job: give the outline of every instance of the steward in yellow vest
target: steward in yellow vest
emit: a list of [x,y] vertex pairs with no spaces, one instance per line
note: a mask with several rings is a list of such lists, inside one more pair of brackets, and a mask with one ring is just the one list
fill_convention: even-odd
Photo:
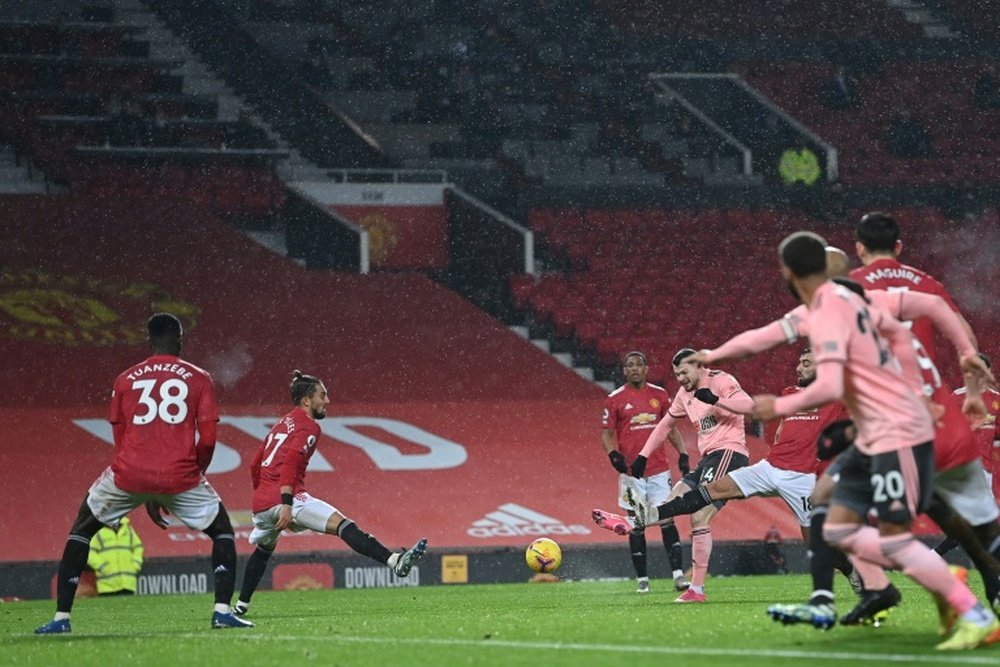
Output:
[[135,594],[137,587],[137,577],[143,564],[144,550],[141,540],[127,517],[122,517],[117,531],[110,527],[101,528],[92,539],[87,565],[95,571],[97,582],[98,595]]

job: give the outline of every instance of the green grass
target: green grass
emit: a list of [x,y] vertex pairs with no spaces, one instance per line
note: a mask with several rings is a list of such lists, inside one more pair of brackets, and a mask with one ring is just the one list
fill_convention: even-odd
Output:
[[[209,630],[211,596],[159,596],[80,600],[74,609],[72,636],[34,637],[31,630],[51,618],[54,606],[51,600],[0,604],[0,654],[4,665],[99,665],[203,665],[528,665],[550,667],[565,665],[723,665],[727,667],[880,664],[1000,665],[1000,645],[956,654],[936,653],[936,613],[928,595],[900,577],[893,577],[905,600],[882,628],[837,628],[826,633],[807,626],[781,626],[764,615],[768,603],[801,601],[810,587],[806,576],[763,576],[709,579],[708,605],[676,605],[670,581],[655,580],[651,595],[635,595],[633,582],[562,583],[257,593],[251,614],[258,627],[248,630]],[[843,578],[837,582],[844,596],[851,595]]]

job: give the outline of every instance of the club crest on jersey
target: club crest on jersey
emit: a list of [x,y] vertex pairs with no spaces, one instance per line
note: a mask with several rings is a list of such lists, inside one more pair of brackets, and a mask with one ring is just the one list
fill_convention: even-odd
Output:
[[649,400],[649,402],[650,407],[654,410],[658,410],[661,406],[661,402],[657,398],[653,398]]

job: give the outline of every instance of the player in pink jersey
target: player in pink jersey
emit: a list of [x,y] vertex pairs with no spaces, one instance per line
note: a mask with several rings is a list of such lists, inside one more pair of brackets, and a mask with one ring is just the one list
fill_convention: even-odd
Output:
[[[883,212],[871,212],[862,217],[856,229],[856,253],[864,265],[850,272],[849,277],[862,285],[865,290],[912,291],[933,294],[942,298],[956,314],[969,337],[975,345],[976,340],[971,328],[958,309],[945,287],[932,276],[914,267],[902,264],[897,260],[903,248],[899,225],[892,216]],[[919,318],[913,321],[912,329],[932,359],[936,361],[935,349],[931,324],[926,318]]]
[[[810,525],[813,518],[810,511],[810,496],[816,483],[816,442],[824,428],[833,423],[847,418],[846,408],[840,402],[832,402],[820,408],[801,411],[782,420],[766,458],[752,465],[734,470],[669,501],[658,508],[658,523],[669,521],[676,515],[696,512],[712,502],[748,498],[754,496],[780,496],[797,517],[805,544],[810,545]],[[783,395],[794,394],[809,386],[815,378],[815,364],[812,351],[808,349],[801,354],[796,368],[797,384],[782,391]],[[840,552],[834,552],[831,565],[848,576],[855,590],[860,593],[862,584],[849,560]]]
[[289,390],[294,409],[286,414],[272,427],[250,465],[250,472],[254,488],[252,504],[254,528],[248,540],[256,548],[248,559],[240,594],[234,610],[240,617],[248,612],[252,596],[264,574],[269,560],[283,531],[300,532],[306,530],[338,536],[355,551],[390,567],[397,577],[406,577],[414,566],[426,553],[427,539],[420,539],[411,549],[394,553],[331,505],[310,495],[304,485],[306,470],[321,433],[317,421],[325,418],[329,399],[327,388],[319,379],[296,370],[293,375]]
[[[701,457],[696,468],[684,476],[671,492],[668,501],[691,490],[748,464],[748,459],[743,414],[751,408],[752,402],[733,376],[718,370],[711,370],[689,360],[695,353],[694,349],[684,348],[676,353],[672,360],[673,372],[681,386],[665,416],[657,425],[631,467],[633,477],[643,477],[649,456],[663,446],[677,419],[687,417],[698,429],[698,446]],[[675,602],[706,602],[703,586],[712,549],[711,520],[726,503],[718,499],[692,515],[692,579],[690,587]],[[594,509],[593,518],[601,526],[626,535],[629,530],[618,523],[620,516]],[[637,513],[637,517],[645,516],[647,509],[642,507]]]
[[[940,556],[915,539],[910,531],[913,519],[929,505],[933,468],[933,424],[929,410],[903,377],[899,365],[879,331],[891,325],[886,314],[870,306],[858,295],[826,278],[826,242],[815,234],[800,231],[786,238],[779,247],[783,277],[809,310],[807,318],[812,348],[816,351],[817,380],[802,393],[778,398],[766,395],[754,397],[754,415],[764,421],[843,397],[857,430],[853,455],[844,463],[823,533],[828,542],[878,566],[897,568],[931,592],[945,599],[959,617],[955,633],[936,647],[940,650],[972,649],[1000,634],[1000,622],[951,571]],[[877,529],[867,524],[866,516],[873,507],[880,521]]]
[[[629,474],[629,465],[641,451],[649,435],[665,414],[671,401],[668,393],[661,387],[647,382],[648,367],[645,355],[637,350],[625,355],[623,369],[626,383],[609,394],[605,402],[602,419],[601,444],[613,467],[619,472],[618,489],[619,505],[634,517],[631,501],[648,508],[661,504],[669,496],[672,484],[665,448],[657,449],[650,457],[643,477],[635,478]],[[662,540],[670,561],[675,588],[679,591],[685,591],[689,585],[683,574],[681,545],[677,529],[672,521],[661,525]],[[629,547],[637,577],[637,593],[649,592],[645,530],[629,532]],[[690,471],[684,443],[676,430],[671,430],[670,441],[678,451],[678,466],[682,475]],[[639,522],[645,523],[648,518],[642,517]]]
[[[919,340],[908,334],[899,340],[905,354],[911,346],[919,355],[910,354],[913,364],[911,380],[916,391],[931,397],[946,408],[935,438],[935,462],[938,470],[948,470],[936,480],[935,491],[959,511],[959,516],[949,516],[939,501],[932,504],[933,518],[950,534],[958,535],[982,574],[988,592],[997,590],[996,561],[987,553],[995,539],[996,523],[989,515],[990,503],[978,502],[984,490],[974,488],[981,474],[965,465],[977,458],[971,447],[970,432],[961,412],[941,383],[937,369],[924,352]],[[812,498],[813,530],[811,569],[814,585],[813,599],[821,604],[799,605],[776,605],[770,609],[776,619],[784,622],[819,621],[818,628],[833,620],[831,614],[815,615],[811,612],[822,608],[824,602],[832,602],[831,550],[822,538],[822,522],[835,486],[834,478],[839,467],[835,464],[819,478]],[[937,296],[912,292],[886,292],[878,290],[866,293],[899,319],[928,318],[954,343],[964,369],[977,374],[987,374],[989,369],[975,358],[974,348],[952,310]],[[799,306],[780,321],[737,336],[715,350],[703,350],[697,357],[707,363],[744,357],[809,334],[804,318],[808,312],[805,306]],[[876,567],[874,574],[869,570],[868,588],[858,605],[840,620],[847,625],[860,622],[899,602],[899,593]],[[849,264],[845,252],[827,247],[827,275],[845,275]],[[978,527],[975,536],[970,532],[969,521]]]
[[[183,332],[180,321],[169,313],[156,313],[147,322],[148,340],[154,355],[122,372],[114,382],[110,414],[116,453],[113,462],[91,486],[70,531],[60,563],[57,578],[57,610],[54,620],[36,629],[34,634],[61,634],[71,632],[70,615],[79,579],[87,562],[91,538],[104,526],[116,527],[123,516],[144,503],[165,507],[191,529],[202,531],[212,539],[212,563],[215,579],[215,604],[211,624],[212,628],[242,628],[254,625],[236,617],[229,607],[235,585],[236,553],[232,524],[219,496],[204,477],[214,451],[218,413],[212,380],[207,372],[179,357]],[[159,510],[149,509],[158,521]]]

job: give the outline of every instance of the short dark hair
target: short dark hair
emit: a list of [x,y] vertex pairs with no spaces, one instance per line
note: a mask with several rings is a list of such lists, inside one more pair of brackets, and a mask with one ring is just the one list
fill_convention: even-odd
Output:
[[685,347],[676,352],[672,359],[672,365],[677,366],[681,363],[688,357],[697,353],[693,348]]
[[643,352],[636,350],[627,352],[623,357],[622,362],[624,366],[628,361],[629,357],[635,356],[641,359],[644,365],[648,365],[646,356]]
[[317,377],[305,374],[298,370],[292,372],[292,380],[290,386],[290,394],[293,405],[298,405],[302,398],[311,397],[321,382]]
[[875,211],[863,215],[856,228],[856,239],[868,250],[874,252],[893,252],[900,237],[900,229],[898,223],[890,214],[879,211]]
[[163,312],[153,314],[147,321],[147,330],[150,338],[160,338],[166,336],[173,336],[178,337],[183,334],[183,328],[179,319],[172,314]]
[[826,268],[826,241],[820,236],[812,232],[800,231],[790,235],[783,240],[779,247],[779,253],[783,264],[788,267],[794,276],[800,278],[817,274],[825,274]]
[[992,368],[990,357],[984,353],[978,352],[977,354],[982,360],[984,362],[988,369]]
[[807,346],[799,352],[799,357],[801,357],[807,354],[811,354],[813,349],[809,346]]

